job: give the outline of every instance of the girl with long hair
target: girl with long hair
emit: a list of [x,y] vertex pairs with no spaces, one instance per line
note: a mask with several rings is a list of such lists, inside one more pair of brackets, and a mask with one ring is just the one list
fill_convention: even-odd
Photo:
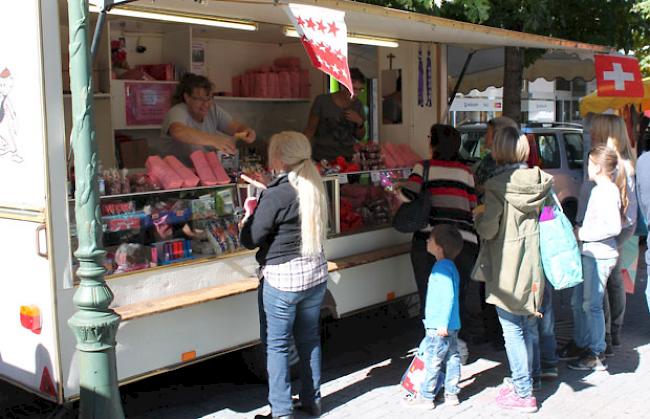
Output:
[[261,339],[266,348],[269,391],[270,415],[257,415],[256,418],[292,418],[293,412],[289,363],[289,350],[294,340],[299,354],[302,386],[300,393],[300,408],[313,416],[319,416],[321,411],[320,394],[321,347],[319,326],[321,305],[326,291],[328,272],[323,246],[326,239],[328,216],[326,196],[321,178],[311,158],[312,152],[310,142],[303,134],[296,132],[282,132],[271,137],[268,151],[269,167],[280,175],[262,193],[255,208],[247,213],[242,222],[240,237],[242,245],[250,249],[259,248],[256,257],[259,264],[260,285],[258,289]]
[[589,154],[588,173],[590,179],[596,183],[591,191],[582,227],[576,229],[576,237],[581,243],[583,274],[584,282],[573,288],[572,303],[574,326],[573,341],[578,357],[567,364],[569,368],[579,370],[605,370],[607,366],[605,355],[606,344],[605,337],[605,320],[603,310],[603,301],[608,279],[617,262],[619,254],[615,239],[621,232],[621,222],[623,211],[619,189],[614,182],[618,164],[617,154],[611,147],[601,144],[594,147]]

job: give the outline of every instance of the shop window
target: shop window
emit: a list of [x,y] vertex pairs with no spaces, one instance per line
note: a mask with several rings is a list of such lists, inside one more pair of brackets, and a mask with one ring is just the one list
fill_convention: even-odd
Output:
[[559,79],[556,79],[556,90],[563,91],[571,91],[571,85],[570,81],[561,78],[557,78]]
[[538,134],[536,138],[539,154],[542,164],[542,169],[553,169],[560,168],[561,163],[560,160],[560,156],[557,138],[552,134]]

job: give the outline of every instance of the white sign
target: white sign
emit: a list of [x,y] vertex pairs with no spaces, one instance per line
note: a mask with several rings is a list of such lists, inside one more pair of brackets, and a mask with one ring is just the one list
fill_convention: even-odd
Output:
[[496,112],[502,110],[502,104],[501,100],[494,99],[478,98],[455,98],[449,111],[461,111],[470,112],[475,111]]
[[339,174],[338,176],[338,180],[340,184],[347,184],[348,182],[348,178],[346,174]]
[[[0,204],[14,208],[41,209],[45,207],[45,176],[44,123],[42,50],[40,32],[39,1],[25,0],[18,2],[1,2],[0,13],[5,24],[0,25],[0,39],[4,39],[0,56]],[[20,22],[20,24],[7,24],[10,22]]]

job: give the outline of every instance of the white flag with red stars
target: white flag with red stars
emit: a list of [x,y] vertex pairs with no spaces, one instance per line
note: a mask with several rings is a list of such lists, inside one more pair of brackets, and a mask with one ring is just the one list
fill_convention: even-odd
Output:
[[345,86],[353,94],[353,90],[347,58],[347,28],[344,20],[345,12],[321,7],[289,3],[287,12],[300,37],[301,41],[315,68],[320,70],[333,77]]

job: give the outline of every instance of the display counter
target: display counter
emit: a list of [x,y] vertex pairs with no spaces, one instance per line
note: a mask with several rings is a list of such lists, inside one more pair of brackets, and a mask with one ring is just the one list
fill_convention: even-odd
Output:
[[[238,224],[242,214],[242,205],[247,196],[259,195],[260,191],[247,184],[230,183],[218,186],[200,186],[189,188],[106,194],[101,196],[100,203],[103,227],[103,243],[106,250],[105,267],[109,279],[120,277],[136,271],[159,270],[174,266],[193,264],[237,257],[251,253],[240,246]],[[392,217],[399,203],[392,189],[395,182],[408,176],[410,170],[401,168],[354,172],[324,176],[323,181],[328,198],[329,214],[328,238],[332,239],[389,227]],[[72,248],[76,248],[76,230],[73,224],[70,231]],[[74,220],[74,199],[69,199],[70,220]],[[104,184],[99,190],[106,192],[108,188]],[[73,265],[76,269],[78,263],[73,256]],[[117,192],[112,186],[108,192]],[[122,190],[134,190],[130,186]]]

